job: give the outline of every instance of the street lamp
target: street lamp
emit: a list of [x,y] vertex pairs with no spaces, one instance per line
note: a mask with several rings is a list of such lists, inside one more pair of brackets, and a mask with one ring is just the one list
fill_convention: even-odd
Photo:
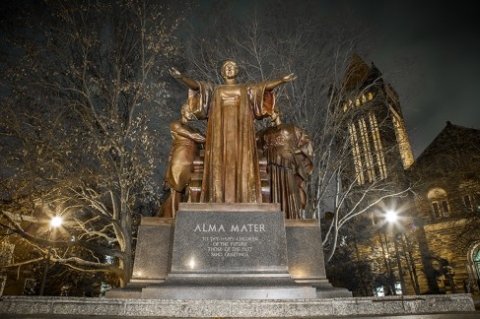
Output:
[[396,211],[392,210],[388,210],[385,214],[385,219],[386,217],[387,222],[394,225],[398,220],[398,213]]
[[385,217],[388,223],[392,225],[394,230],[393,233],[393,237],[395,252],[396,259],[401,287],[402,295],[406,295],[405,283],[404,279],[402,266],[401,261],[399,255],[397,239],[397,236],[401,234],[396,232],[396,231],[398,219],[398,214],[395,210],[390,210],[386,212]]
[[59,216],[55,216],[51,219],[50,224],[50,226],[54,228],[56,228],[62,225],[63,221],[63,219]]
[[[45,259],[45,267],[42,279],[39,295],[42,296],[44,292],[44,289],[47,275],[49,267],[49,263],[51,254],[52,247],[53,246],[49,245],[47,255]],[[54,230],[62,225],[63,221],[63,219],[59,216],[54,216],[50,221],[50,226],[47,235],[47,239],[50,240],[52,229]]]

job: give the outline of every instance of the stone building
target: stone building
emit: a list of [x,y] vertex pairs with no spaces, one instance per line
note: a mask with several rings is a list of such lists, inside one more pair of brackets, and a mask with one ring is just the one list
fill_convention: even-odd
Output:
[[480,200],[480,130],[460,126],[447,122],[445,127],[433,141],[416,160],[414,164],[408,172],[412,181],[416,183],[415,187],[416,195],[414,202],[416,222],[420,231],[424,232],[425,250],[432,263],[432,267],[436,272],[439,291],[451,292],[478,291],[480,280],[480,232],[479,228]]
[[[368,262],[369,268],[367,279],[362,291],[357,291],[357,295],[398,293],[413,294],[460,292],[478,290],[478,280],[480,272],[480,232],[476,232],[480,200],[480,131],[449,124],[415,161],[412,153],[397,93],[389,84],[384,82],[381,72],[372,64],[368,65],[355,53],[351,58],[341,88],[334,92],[338,101],[336,105],[346,114],[352,114],[343,118],[345,134],[343,138],[348,140],[350,158],[342,177],[343,184],[349,186],[355,183],[366,192],[370,192],[371,199],[365,204],[358,205],[358,209],[367,208],[367,212],[356,219],[357,228],[353,226],[347,238],[352,260]],[[395,222],[387,222],[388,214],[393,210],[399,219]],[[370,204],[382,195],[388,190],[391,194],[375,205]],[[357,197],[350,196],[350,205],[357,203]]]

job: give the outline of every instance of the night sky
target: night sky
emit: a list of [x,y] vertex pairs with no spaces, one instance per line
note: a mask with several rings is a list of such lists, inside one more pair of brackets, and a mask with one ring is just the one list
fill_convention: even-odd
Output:
[[354,12],[355,16],[371,25],[371,36],[376,40],[369,56],[363,58],[369,65],[372,61],[383,74],[386,81],[392,84],[399,96],[415,157],[419,156],[445,126],[447,121],[461,126],[480,129],[480,104],[477,98],[480,92],[480,19],[475,9],[465,1],[454,2],[432,1],[378,1],[374,0],[364,1],[350,1],[346,0],[332,1],[322,0],[333,10],[346,10],[345,5]]
[[[419,1],[405,0],[401,1],[387,0],[318,0],[314,9],[319,11],[319,15],[346,13],[370,26],[368,37],[373,40],[369,55],[361,57],[369,64],[373,62],[384,75],[384,79],[392,85],[399,95],[415,158],[427,147],[446,125],[446,121],[450,121],[454,124],[467,127],[480,129],[480,104],[476,99],[480,90],[480,19],[471,2],[468,7],[466,1],[450,2],[425,0]],[[0,10],[7,4],[16,3],[9,0],[4,0],[0,6]]]

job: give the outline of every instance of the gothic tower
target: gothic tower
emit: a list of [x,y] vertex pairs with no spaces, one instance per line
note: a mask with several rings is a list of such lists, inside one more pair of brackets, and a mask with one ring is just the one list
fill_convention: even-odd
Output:
[[[356,261],[368,261],[373,281],[377,286],[367,287],[370,292],[379,285],[391,291],[399,290],[397,283],[401,283],[402,291],[406,290],[400,265],[395,262],[396,245],[402,228],[407,225],[411,211],[408,189],[410,185],[407,173],[414,160],[406,129],[398,96],[390,84],[384,82],[381,71],[373,64],[367,65],[357,54],[353,54],[348,63],[344,77],[333,93],[335,111],[337,123],[341,123],[337,139],[337,147],[344,150],[342,165],[339,169],[343,195],[345,199],[342,209],[344,215],[353,217],[341,235],[353,249]],[[394,210],[401,221],[395,225],[387,223],[387,213]]]
[[397,179],[404,175],[404,171],[410,168],[414,161],[403,118],[397,93],[390,85],[384,82],[381,72],[374,65],[368,66],[357,54],[353,54],[351,58],[342,84],[339,105],[345,114],[351,112],[349,116],[343,117],[349,121],[345,125],[351,149],[351,169],[349,173],[357,179],[359,184],[364,185],[380,180]]

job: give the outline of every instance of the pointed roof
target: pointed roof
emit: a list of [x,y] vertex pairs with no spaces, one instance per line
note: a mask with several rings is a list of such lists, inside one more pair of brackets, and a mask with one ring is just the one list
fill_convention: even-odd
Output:
[[480,145],[480,129],[469,128],[453,124],[448,120],[445,127],[420,155],[417,159],[414,165],[420,164],[424,161],[429,161],[429,158],[440,153],[448,153],[457,152],[461,153],[475,149],[478,153],[478,145]]
[[347,90],[357,89],[363,87],[381,79],[382,75],[378,68],[373,64],[370,66],[365,62],[363,60],[357,53],[353,53],[350,57],[343,81],[343,88]]

